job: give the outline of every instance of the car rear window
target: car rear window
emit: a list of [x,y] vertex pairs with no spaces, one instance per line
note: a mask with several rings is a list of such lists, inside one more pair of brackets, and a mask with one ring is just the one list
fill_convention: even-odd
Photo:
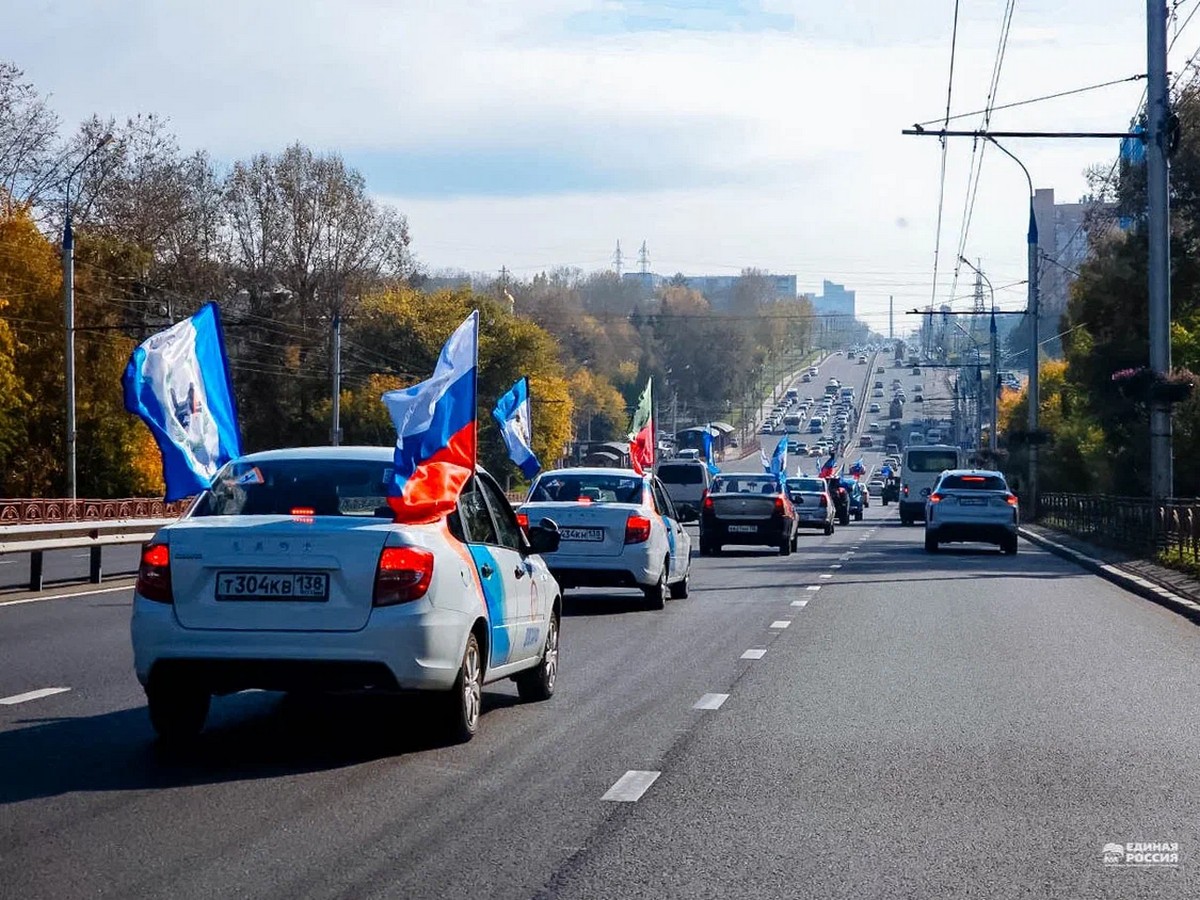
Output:
[[787,483],[789,490],[800,492],[810,492],[821,493],[826,490],[826,486],[824,482],[819,479],[790,479]]
[[951,475],[942,479],[939,489],[944,490],[970,490],[1007,491],[1007,485],[1003,477],[991,475],[987,476],[977,475]]
[[951,451],[931,451],[929,452],[910,452],[908,456],[908,463],[906,467],[911,473],[936,473],[959,466],[958,455]]
[[665,463],[659,466],[657,473],[659,480],[665,484],[686,485],[703,484],[704,464],[691,464]]
[[530,493],[530,502],[543,502],[642,503],[644,482],[637,477],[605,474],[565,473],[550,473],[538,479]]
[[773,476],[746,476],[740,477],[720,476],[714,479],[711,492],[715,494],[720,493],[741,493],[772,494],[778,492],[778,482]]
[[393,470],[390,464],[370,461],[338,460],[324,458],[231,463],[219,472],[212,486],[201,499],[192,516],[276,515],[394,517],[386,501]]

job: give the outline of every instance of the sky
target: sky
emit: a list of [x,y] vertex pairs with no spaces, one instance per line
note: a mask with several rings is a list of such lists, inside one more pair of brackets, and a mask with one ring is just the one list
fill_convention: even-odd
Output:
[[[156,0],[21,0],[6,9],[0,56],[18,63],[70,126],[95,113],[123,117],[152,111],[167,118],[185,150],[204,148],[222,163],[296,142],[340,154],[366,176],[370,191],[408,216],[416,255],[424,268],[496,272],[503,266],[522,278],[559,266],[609,268],[618,239],[631,268],[644,240],[653,272],[724,275],[751,266],[798,276],[801,291],[818,292],[825,278],[857,290],[860,317],[883,329],[890,295],[899,311],[933,302],[968,307],[972,276],[964,267],[955,285],[957,249],[980,261],[1005,308],[1023,307],[1027,186],[1019,167],[994,149],[974,155],[982,168],[969,231],[963,234],[972,140],[948,141],[937,282],[933,279],[943,152],[936,138],[901,136],[901,129],[945,115],[955,6],[953,0],[245,0],[179,3]],[[1145,4],[1137,0],[1017,0],[995,101],[999,105],[1145,72]],[[993,113],[992,129],[1122,131],[1139,107],[1144,81]],[[986,106],[1006,0],[960,0],[950,105],[954,114]],[[1005,144],[1059,200],[1075,201],[1086,191],[1085,169],[1116,157],[1116,142],[1013,139]],[[1171,68],[1180,70],[1200,45],[1200,15],[1183,25],[1200,0],[1178,0]],[[977,128],[979,115],[955,123]]]

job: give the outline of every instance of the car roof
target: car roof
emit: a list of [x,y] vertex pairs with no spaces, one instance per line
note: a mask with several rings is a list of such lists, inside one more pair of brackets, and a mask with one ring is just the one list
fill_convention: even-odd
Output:
[[281,448],[256,452],[238,457],[237,462],[265,462],[285,460],[305,460],[309,459],[370,461],[389,462],[394,460],[395,446],[366,446],[314,446],[306,447]]
[[[595,466],[597,467],[568,467],[550,470],[541,473],[539,477],[568,474],[583,475],[613,475],[623,477],[643,478],[637,472],[630,468],[623,468]],[[683,463],[704,465],[699,460],[666,460],[663,464],[678,464]]]
[[997,470],[977,469],[953,469],[943,471],[942,476],[962,476],[971,475],[989,477],[997,477],[1004,478],[1003,473]]

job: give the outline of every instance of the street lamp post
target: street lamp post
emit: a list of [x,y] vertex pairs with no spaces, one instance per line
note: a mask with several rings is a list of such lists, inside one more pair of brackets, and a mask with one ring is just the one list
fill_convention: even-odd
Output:
[[987,285],[991,298],[990,335],[990,389],[989,393],[990,415],[989,451],[994,465],[998,447],[997,438],[997,413],[999,388],[996,307],[994,289],[990,281],[984,273],[964,257],[960,255],[960,260],[975,272]]
[[74,239],[71,215],[71,181],[89,159],[112,140],[112,134],[106,134],[73,168],[66,177],[64,226],[62,244],[62,256],[65,332],[66,431],[66,445],[67,491],[69,499],[74,500],[77,496],[77,462],[74,309]]
[[1029,171],[1021,161],[992,137],[988,136],[989,141],[1020,166],[1027,180],[1029,191],[1029,219],[1027,236],[1028,252],[1028,314],[1030,321],[1030,332],[1028,370],[1028,451],[1029,457],[1027,494],[1033,517],[1037,517],[1038,489],[1038,439],[1040,395],[1039,388],[1039,315],[1038,258],[1038,230],[1034,206],[1035,191]]

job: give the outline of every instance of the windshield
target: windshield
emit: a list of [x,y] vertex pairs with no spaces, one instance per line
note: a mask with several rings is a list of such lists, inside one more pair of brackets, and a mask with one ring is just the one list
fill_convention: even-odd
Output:
[[959,466],[957,454],[952,451],[922,451],[909,453],[906,467],[910,473],[936,473]]
[[529,498],[530,502],[544,502],[641,503],[643,494],[643,480],[637,477],[597,473],[593,474],[566,472],[556,472],[539,478],[532,488]]
[[713,481],[712,493],[744,493],[767,494],[777,493],[779,489],[779,483],[773,476],[763,475],[747,475],[745,476],[719,476]]
[[278,515],[394,517],[387,504],[387,494],[392,475],[392,466],[381,462],[321,459],[289,459],[253,463],[245,462],[229,463],[218,475],[193,512],[193,516]]
[[684,485],[691,485],[702,484],[704,480],[704,464],[690,464],[666,463],[659,466],[657,473],[659,480],[665,484]]

